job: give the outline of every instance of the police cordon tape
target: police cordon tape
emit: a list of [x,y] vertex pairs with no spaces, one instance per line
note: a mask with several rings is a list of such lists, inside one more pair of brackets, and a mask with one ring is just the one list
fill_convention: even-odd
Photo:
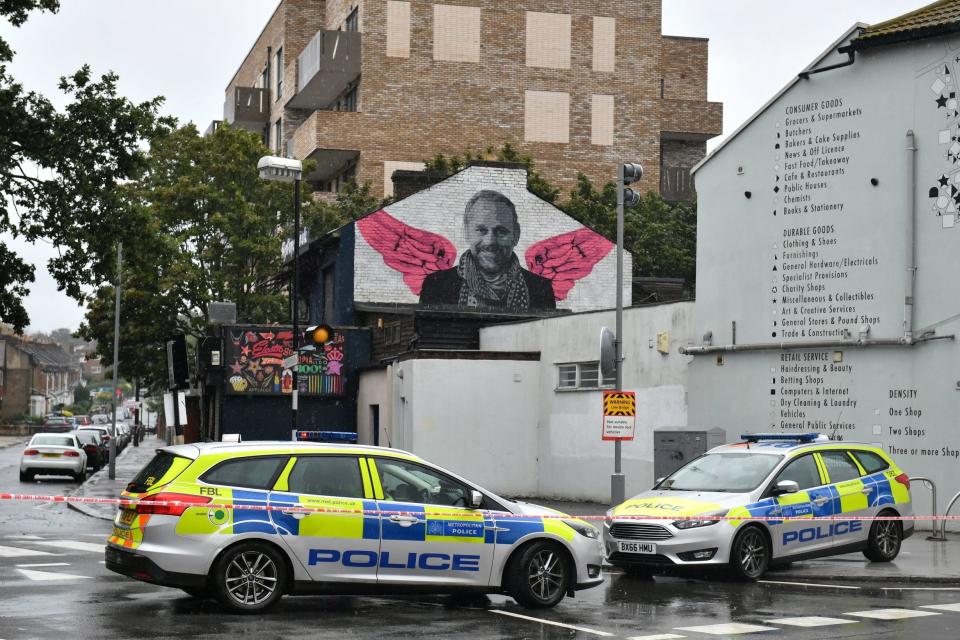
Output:
[[[425,511],[362,509],[300,506],[287,503],[265,504],[246,504],[161,500],[153,500],[0,493],[0,501],[19,501],[53,503],[94,504],[107,504],[121,507],[158,506],[206,509],[223,509],[265,511],[279,511],[285,513],[389,516],[394,515],[448,517],[455,515],[447,511]],[[605,515],[580,515],[557,513],[531,514],[517,514],[496,512],[496,519],[524,519],[535,518],[558,519],[574,519],[587,521],[624,520],[660,520],[669,521],[686,520],[783,522],[790,521],[960,521],[960,515],[862,516],[847,514],[827,516],[784,516],[780,514],[723,516],[702,514],[698,515],[634,515],[618,514],[612,517]],[[367,500],[347,498],[329,498],[333,501]],[[491,512],[477,509],[477,515]]]

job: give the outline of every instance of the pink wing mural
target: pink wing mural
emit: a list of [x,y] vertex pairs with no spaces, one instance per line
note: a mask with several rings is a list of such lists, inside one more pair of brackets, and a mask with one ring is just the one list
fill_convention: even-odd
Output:
[[594,266],[608,254],[614,246],[613,243],[590,229],[582,228],[577,230],[549,238],[531,245],[525,253],[525,260],[529,270],[538,275],[552,280],[556,300],[564,300],[577,281],[590,274]]
[[357,220],[357,225],[366,241],[383,256],[384,263],[391,268],[403,274],[403,280],[414,294],[419,296],[422,288],[423,280],[431,273],[451,268],[455,263],[457,255],[456,249],[451,242],[441,235],[409,226],[390,215],[384,209]]

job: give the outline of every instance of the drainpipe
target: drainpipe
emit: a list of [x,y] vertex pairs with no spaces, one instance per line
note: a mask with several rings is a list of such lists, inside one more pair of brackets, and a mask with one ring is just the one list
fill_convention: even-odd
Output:
[[848,60],[835,64],[799,73],[798,76],[802,79],[809,79],[810,75],[816,74],[848,66],[853,65],[855,61],[855,51],[852,45],[848,45],[837,49],[838,53],[846,53],[848,56]]
[[907,140],[908,183],[907,194],[907,206],[908,218],[906,222],[906,261],[907,274],[905,288],[903,323],[903,344],[913,344],[914,296],[914,285],[917,268],[915,255],[916,249],[915,229],[916,225],[916,144],[913,130],[907,130],[906,134]]

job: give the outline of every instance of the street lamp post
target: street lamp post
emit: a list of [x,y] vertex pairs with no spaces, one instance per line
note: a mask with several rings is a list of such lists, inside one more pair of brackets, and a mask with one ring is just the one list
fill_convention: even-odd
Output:
[[[294,183],[294,234],[293,273],[291,285],[292,313],[293,353],[299,357],[299,272],[301,195],[302,163],[298,160],[274,156],[266,156],[259,159],[257,167],[259,175],[263,179]],[[299,388],[298,377],[299,361],[292,369],[292,431],[298,431],[298,396]]]

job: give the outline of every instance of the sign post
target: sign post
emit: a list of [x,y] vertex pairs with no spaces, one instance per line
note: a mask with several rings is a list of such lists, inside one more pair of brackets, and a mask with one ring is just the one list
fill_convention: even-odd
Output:
[[633,440],[635,436],[636,412],[636,401],[635,392],[629,391],[603,391],[603,402],[602,439],[606,441],[614,441]]

